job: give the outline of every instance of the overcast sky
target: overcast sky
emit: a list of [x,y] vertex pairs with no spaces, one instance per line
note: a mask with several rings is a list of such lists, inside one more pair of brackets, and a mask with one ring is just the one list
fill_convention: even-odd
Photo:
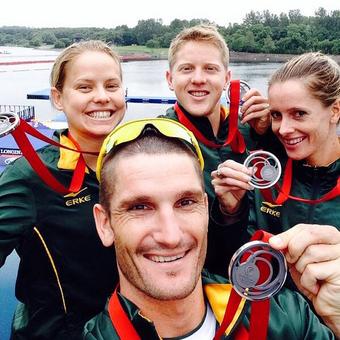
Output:
[[241,23],[247,13],[252,10],[261,11],[268,9],[272,13],[279,14],[283,12],[287,13],[292,9],[300,9],[303,15],[314,15],[315,10],[323,6],[327,11],[340,10],[340,0],[334,0],[252,0],[228,0],[127,0],[97,0],[93,1],[61,0],[48,1],[44,0],[2,0],[0,7],[0,26],[53,27],[102,27],[111,28],[125,24],[131,27],[137,26],[138,20],[143,20],[153,18],[157,19],[161,18],[164,25],[168,25],[175,18],[182,19],[205,18],[225,27],[229,23]]

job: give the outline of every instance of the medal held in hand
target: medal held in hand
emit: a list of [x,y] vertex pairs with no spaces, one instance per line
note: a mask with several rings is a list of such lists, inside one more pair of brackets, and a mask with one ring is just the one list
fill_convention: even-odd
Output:
[[234,288],[237,293],[248,300],[253,301],[262,300],[266,299],[275,294],[280,290],[284,283],[287,275],[287,264],[284,256],[282,252],[274,249],[268,243],[261,241],[250,241],[236,251],[231,260],[229,267],[229,277]]
[[[240,80],[240,96],[239,106],[243,106],[241,105],[245,102],[242,99],[245,94],[251,89],[250,85],[244,81]],[[230,82],[226,90],[226,98],[229,103],[230,103],[231,92],[230,89]],[[239,116],[243,115],[242,114],[239,110]]]
[[260,150],[251,153],[244,162],[244,164],[247,168],[249,167],[253,167],[253,170],[251,178],[250,183],[253,187],[261,189],[265,189],[271,187],[277,183],[280,178],[282,170],[281,165],[277,157],[273,154],[269,152]]

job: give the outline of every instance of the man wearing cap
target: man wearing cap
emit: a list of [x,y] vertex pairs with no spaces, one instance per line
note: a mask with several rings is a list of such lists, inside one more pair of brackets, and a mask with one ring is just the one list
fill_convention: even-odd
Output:
[[[208,206],[202,173],[203,161],[197,142],[190,132],[173,121],[164,119],[152,119],[129,122],[114,130],[104,142],[97,164],[97,175],[100,181],[100,203],[95,205],[94,214],[98,233],[105,247],[115,246],[119,275],[119,284],[102,313],[87,323],[84,332],[84,339],[158,339],[162,338],[191,339],[213,339],[222,321],[226,306],[231,295],[231,286],[224,278],[202,271],[207,247]],[[317,262],[317,253],[321,249],[323,253],[334,252],[340,242],[339,232],[329,227],[323,236],[321,245],[317,229],[300,225],[270,240],[274,248],[287,249],[287,260],[298,273],[295,277],[300,280],[302,286],[326,324],[339,336],[340,332],[340,290],[339,259],[322,263],[322,277],[319,277],[321,264],[317,263],[313,271],[304,270],[311,263]],[[304,299],[298,293],[283,289],[270,300],[270,318],[266,329],[267,339],[335,339],[335,335],[315,316]],[[250,304],[241,298],[228,325],[219,338],[223,339],[234,338],[241,339],[249,333]]]

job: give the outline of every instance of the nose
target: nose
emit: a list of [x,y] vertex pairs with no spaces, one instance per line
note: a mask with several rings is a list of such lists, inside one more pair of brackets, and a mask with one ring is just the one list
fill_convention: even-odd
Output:
[[168,248],[176,248],[180,243],[183,235],[179,219],[176,214],[172,207],[162,209],[159,213],[157,222],[157,226],[153,236],[155,241],[160,244]]
[[108,103],[110,101],[110,97],[109,94],[104,87],[100,86],[102,87],[97,87],[94,94],[94,102],[99,103]]
[[192,75],[191,82],[194,84],[198,84],[205,83],[206,81],[206,76],[204,72],[204,70],[200,69],[195,69]]
[[294,124],[292,120],[292,119],[283,115],[281,120],[279,124],[280,124],[279,127],[278,132],[279,130],[279,134],[283,136],[291,133],[294,132]]

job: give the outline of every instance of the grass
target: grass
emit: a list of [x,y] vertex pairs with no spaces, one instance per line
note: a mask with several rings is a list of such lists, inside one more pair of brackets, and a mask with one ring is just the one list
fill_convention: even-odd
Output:
[[168,48],[149,48],[145,46],[129,45],[131,46],[115,46],[115,48],[120,55],[139,54],[149,54],[153,56],[155,56],[159,58],[163,58],[167,59]]

